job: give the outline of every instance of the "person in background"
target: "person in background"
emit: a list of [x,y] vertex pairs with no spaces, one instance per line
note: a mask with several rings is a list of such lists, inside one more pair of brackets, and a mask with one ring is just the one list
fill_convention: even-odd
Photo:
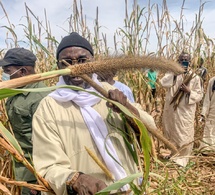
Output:
[[[194,123],[196,107],[197,102],[201,100],[203,96],[203,88],[201,84],[201,80],[199,76],[194,73],[190,68],[191,55],[183,51],[178,58],[178,62],[183,66],[185,70],[184,74],[177,75],[177,76],[171,73],[166,73],[164,77],[160,81],[161,85],[167,89],[165,102],[163,114],[163,130],[164,134],[180,151],[178,156],[171,159],[181,166],[186,166],[189,160],[189,157],[192,151],[193,145],[192,143],[194,139]],[[182,97],[180,101],[173,101],[177,94],[181,93]],[[166,158],[170,158],[171,156],[166,156]]]
[[[13,130],[15,137],[19,143],[24,153],[25,158],[31,163],[32,147],[32,121],[33,115],[36,110],[39,103],[47,94],[47,92],[38,92],[34,93],[26,92],[8,98],[6,102],[6,108],[7,114]],[[26,76],[28,75],[35,74],[35,69],[36,56],[30,51],[26,49],[22,48],[14,48],[8,50],[5,55],[3,59],[0,60],[0,65],[3,70],[2,77],[2,81],[6,81],[8,80]],[[22,163],[14,161],[15,165],[15,179],[19,181],[26,181],[30,183],[36,183],[36,178]],[[30,88],[40,88],[46,86],[41,82],[31,84],[21,87],[25,89]],[[22,188],[22,195],[29,195],[30,191],[28,188]]]
[[135,102],[134,97],[132,91],[128,86],[123,83],[119,81],[114,80],[115,74],[116,76],[116,71],[114,70],[112,71],[104,73],[106,74],[98,73],[97,72],[98,77],[98,81],[99,80],[102,82],[107,82],[111,85],[118,89],[124,93],[131,103],[134,103]]
[[[149,80],[148,83],[150,87],[152,96],[154,100],[155,106],[155,110],[156,112],[160,112],[158,109],[158,103],[156,97],[156,86],[157,76],[157,72],[151,69],[148,69],[146,72],[146,76],[148,79]],[[152,103],[152,98],[150,98],[150,102]]]
[[203,134],[203,138],[202,142],[200,146],[203,150],[204,151],[215,151],[215,77],[212,77],[209,81],[204,99],[203,104],[201,115],[203,120],[205,120],[205,125]]
[[146,76],[149,80],[149,82],[148,83],[151,88],[151,92],[154,99],[156,95],[156,86],[157,76],[157,72],[151,69],[150,69],[146,72]]
[[202,77],[203,83],[206,81],[207,75],[207,68],[206,68],[203,66],[204,62],[203,58],[201,56],[198,61],[198,66],[197,73],[200,77],[201,79]]
[[[56,195],[79,194],[85,195],[94,194],[104,188],[108,185],[129,175],[138,172],[137,166],[132,157],[119,130],[124,130],[125,126],[119,114],[119,110],[111,104],[108,104],[105,100],[98,97],[87,92],[69,89],[65,88],[61,88],[54,91],[42,100],[33,118],[33,161],[36,169],[48,182]],[[75,32],[69,35],[64,37],[58,46],[56,54],[59,69],[66,69],[67,65],[64,60],[71,65],[81,64],[87,61],[93,61],[94,53],[91,45],[86,39]],[[144,123],[152,128],[156,129],[155,122],[151,116],[141,109],[141,105],[134,103],[129,103],[126,96],[107,82],[99,82],[96,74],[90,75],[93,81],[108,91],[109,98],[122,104],[133,113],[141,117]],[[60,77],[57,85],[72,85],[86,89],[89,91],[99,93],[79,76],[72,77],[68,75]],[[106,166],[113,176],[113,179],[107,176],[91,157],[87,154],[86,147]],[[113,109],[111,120],[111,125],[108,119],[109,109]],[[130,190],[127,185],[122,187],[122,191]],[[108,150],[112,156],[106,151]]]

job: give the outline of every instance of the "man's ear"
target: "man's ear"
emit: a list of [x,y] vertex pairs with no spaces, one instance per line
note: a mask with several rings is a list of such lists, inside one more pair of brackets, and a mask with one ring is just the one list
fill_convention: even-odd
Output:
[[24,76],[28,75],[28,71],[24,66],[21,70],[22,77],[23,76]]

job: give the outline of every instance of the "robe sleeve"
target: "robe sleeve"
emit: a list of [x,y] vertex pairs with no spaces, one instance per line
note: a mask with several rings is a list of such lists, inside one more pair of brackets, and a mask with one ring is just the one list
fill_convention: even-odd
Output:
[[[143,110],[141,105],[137,103],[133,103],[128,100],[128,102],[132,104],[138,111],[141,119],[144,124],[153,129],[156,130],[157,128],[154,120],[153,117]],[[103,86],[107,91],[111,89],[115,89],[115,87],[110,85],[109,84],[104,82],[103,85]]]
[[192,88],[191,87],[191,91],[189,95],[188,104],[194,104],[198,102],[202,99],[203,95],[203,88],[200,77],[198,75],[194,77],[195,81],[193,82],[195,82]]
[[133,103],[135,102],[133,94],[130,88],[129,88],[125,94],[129,100]]
[[163,76],[160,80],[161,85],[165,88],[171,88],[174,84],[174,74],[170,73],[166,73],[164,76],[164,78]]
[[143,124],[144,124],[152,129],[157,130],[157,128],[153,117],[142,109],[140,104],[136,103],[133,103],[135,104],[131,104],[138,110],[140,117],[141,121],[142,119]]
[[65,153],[63,149],[63,144],[59,136],[55,122],[56,121],[53,115],[50,107],[48,102],[43,102],[46,100],[42,100],[42,101],[33,117],[33,132],[32,136],[33,142],[33,146],[35,145],[38,147],[33,147],[33,162],[34,160],[36,170],[46,179],[56,194],[67,195],[66,185],[66,181],[71,173],[76,171],[71,169],[70,161],[68,157]]

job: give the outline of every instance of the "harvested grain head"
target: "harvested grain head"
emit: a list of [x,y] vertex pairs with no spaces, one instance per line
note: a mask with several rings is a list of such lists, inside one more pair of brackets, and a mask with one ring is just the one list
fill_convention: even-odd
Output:
[[175,74],[179,74],[183,73],[183,69],[177,62],[160,57],[142,56],[141,57],[137,56],[122,56],[118,57],[111,57],[100,59],[96,61],[78,65],[68,67],[71,69],[71,76],[75,76],[83,74],[87,74],[95,72],[102,72],[107,73],[111,71],[116,71],[122,69],[133,69],[131,68],[139,69],[143,68],[148,69],[148,68],[161,71],[162,72],[174,72]]

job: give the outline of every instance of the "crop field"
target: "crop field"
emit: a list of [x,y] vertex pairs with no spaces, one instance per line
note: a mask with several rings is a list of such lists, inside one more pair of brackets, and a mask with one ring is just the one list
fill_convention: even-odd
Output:
[[[86,22],[84,13],[81,7],[81,1],[74,0],[70,2],[73,9],[73,13],[68,22],[70,24],[68,32],[75,31],[87,38],[92,43],[95,54],[95,59],[99,61],[117,57],[116,55],[134,57],[148,56],[175,61],[182,51],[187,51],[192,55],[192,59],[191,63],[194,70],[197,69],[200,56],[204,59],[204,66],[209,70],[204,85],[205,92],[209,79],[215,75],[215,40],[207,35],[202,27],[204,8],[204,3],[202,3],[190,29],[185,31],[183,27],[186,21],[183,11],[183,6],[186,1],[182,0],[181,14],[180,19],[175,19],[171,17],[166,0],[163,0],[161,5],[153,4],[145,8],[138,5],[137,1],[133,0],[133,10],[129,11],[125,8],[124,26],[118,28],[113,38],[115,51],[110,51],[107,44],[107,38],[100,28],[99,17],[98,12],[95,18],[95,22],[94,31],[90,31]],[[202,107],[202,102],[198,103],[195,118],[195,138],[193,151],[187,166],[183,168],[178,166],[170,160],[165,160],[161,157],[170,152],[162,141],[155,136],[151,135],[152,147],[150,158],[149,175],[144,188],[144,194],[175,195],[215,195],[215,152],[205,155],[199,149],[199,145],[203,135],[204,123],[199,121]],[[135,68],[131,59],[131,69],[118,68],[116,79],[126,84],[132,89],[136,102],[141,104],[142,108],[154,117],[159,133],[163,135],[162,118],[165,99],[165,89],[161,87],[159,80],[164,74],[166,69],[165,65],[153,66],[158,71],[157,94],[156,100],[153,99],[148,85],[148,81],[145,75],[146,68],[143,63],[142,68]],[[61,40],[56,40],[48,19],[46,18],[45,25],[38,19],[36,14],[25,4],[26,13],[23,13],[27,20],[23,27],[27,41],[27,48],[33,51],[37,57],[37,64],[36,69],[37,73],[42,73],[57,69],[55,54],[58,43]],[[23,158],[8,142],[0,133],[0,194],[15,195],[20,195],[19,186],[28,186],[29,188],[43,190],[48,188],[45,180],[41,179],[39,185],[31,185],[24,182],[14,180],[12,162],[12,156],[19,158],[29,169],[33,169],[31,165],[23,160]],[[17,35],[15,26],[11,23],[3,4],[0,2],[0,8],[4,13],[8,21],[8,26],[0,27],[8,29],[6,37],[12,41],[7,45],[7,49],[15,47],[19,47],[22,41]],[[6,98],[0,100],[0,120],[2,124],[0,128],[3,126],[13,134],[5,109]],[[149,52],[149,45],[148,40],[153,32],[156,36],[157,44],[154,51]],[[54,86],[59,77],[55,77],[45,80],[46,86]],[[141,150],[138,154],[141,163],[140,170],[145,170],[144,156]],[[2,59],[6,51],[0,48],[0,57]],[[120,37],[120,41],[117,41],[115,36]],[[125,6],[127,9],[127,1],[125,0]],[[42,40],[44,36],[47,38]]]

